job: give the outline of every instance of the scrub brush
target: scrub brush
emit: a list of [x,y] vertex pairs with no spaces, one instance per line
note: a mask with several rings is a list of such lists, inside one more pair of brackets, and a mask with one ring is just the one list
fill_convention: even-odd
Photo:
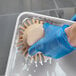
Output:
[[[30,56],[29,55],[28,52],[28,48],[29,48],[36,42],[43,37],[44,33],[43,25],[44,21],[39,19],[29,18],[25,18],[27,19],[24,19],[22,23],[19,27],[19,33],[18,37],[19,35],[18,39],[18,43],[17,44],[18,50],[22,51],[22,54],[26,57]],[[42,59],[45,63],[46,61],[47,63],[48,57],[45,56],[40,52],[38,53],[34,56],[33,56],[29,59],[31,59],[31,64],[33,59],[34,60],[36,64],[38,61],[42,64],[43,64],[42,61]]]

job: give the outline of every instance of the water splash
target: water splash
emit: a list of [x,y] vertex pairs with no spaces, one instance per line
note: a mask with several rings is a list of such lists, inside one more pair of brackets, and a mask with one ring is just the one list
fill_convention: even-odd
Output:
[[22,70],[26,70],[27,68],[27,64],[24,65]]
[[30,63],[33,63],[33,58],[32,58]]
[[28,76],[32,76],[30,73]]
[[29,68],[27,68],[27,71],[29,71]]
[[47,62],[49,58],[47,56],[44,62],[46,63]]
[[46,63],[47,61],[48,60],[43,61]]
[[37,62],[35,62],[35,66],[38,67]]
[[33,71],[36,72],[36,70]]
[[52,58],[49,58],[49,62],[51,65],[52,59]]
[[52,72],[52,76],[56,76],[54,72]]
[[47,72],[47,76],[50,76],[48,70]]
[[43,63],[44,62],[40,61],[40,64],[43,65]]
[[58,62],[56,63],[55,72],[56,76],[63,76],[61,75],[66,76],[66,74],[62,68],[60,66]]

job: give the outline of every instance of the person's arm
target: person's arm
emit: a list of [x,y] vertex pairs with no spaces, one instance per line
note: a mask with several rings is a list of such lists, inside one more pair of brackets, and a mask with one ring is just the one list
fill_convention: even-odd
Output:
[[73,24],[69,27],[66,28],[65,31],[68,37],[68,40],[71,45],[75,47],[76,47],[76,23]]

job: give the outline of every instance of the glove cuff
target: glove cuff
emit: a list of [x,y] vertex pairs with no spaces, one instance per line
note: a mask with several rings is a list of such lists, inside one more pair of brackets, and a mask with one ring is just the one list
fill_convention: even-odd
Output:
[[75,50],[76,50],[76,47],[71,46],[71,44],[69,43],[67,35],[65,31],[65,28],[69,27],[69,25],[63,25],[62,28],[61,28],[57,31],[57,35],[58,39],[57,38],[59,45],[60,43],[60,49],[62,49],[57,51],[59,52],[52,56],[52,57],[56,59],[60,58],[70,53]]

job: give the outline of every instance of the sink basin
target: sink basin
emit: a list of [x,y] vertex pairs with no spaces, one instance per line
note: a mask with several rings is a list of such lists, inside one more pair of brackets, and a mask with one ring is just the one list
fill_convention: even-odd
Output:
[[[47,60],[47,62],[43,62],[43,65],[41,65],[38,61],[37,65],[39,66],[35,66],[35,63],[34,62],[30,63],[29,57],[27,62],[27,58],[25,58],[22,54],[21,56],[21,52],[18,52],[17,49],[16,45],[17,35],[17,30],[19,25],[23,20],[24,19],[28,17],[38,17],[42,19],[47,20],[51,22],[53,21],[55,25],[56,22],[56,25],[63,25],[65,23],[69,25],[73,24],[75,22],[68,20],[62,19],[49,16],[43,15],[38,14],[29,12],[24,12],[22,13],[18,16],[16,24],[14,33],[11,47],[8,61],[6,71],[5,76],[76,76],[72,74],[75,74],[75,70],[76,58],[74,58],[76,51],[75,53],[73,52],[71,56],[71,54],[64,57],[60,59],[56,60],[55,59]],[[71,59],[71,61],[74,60],[75,62],[70,62]]]

